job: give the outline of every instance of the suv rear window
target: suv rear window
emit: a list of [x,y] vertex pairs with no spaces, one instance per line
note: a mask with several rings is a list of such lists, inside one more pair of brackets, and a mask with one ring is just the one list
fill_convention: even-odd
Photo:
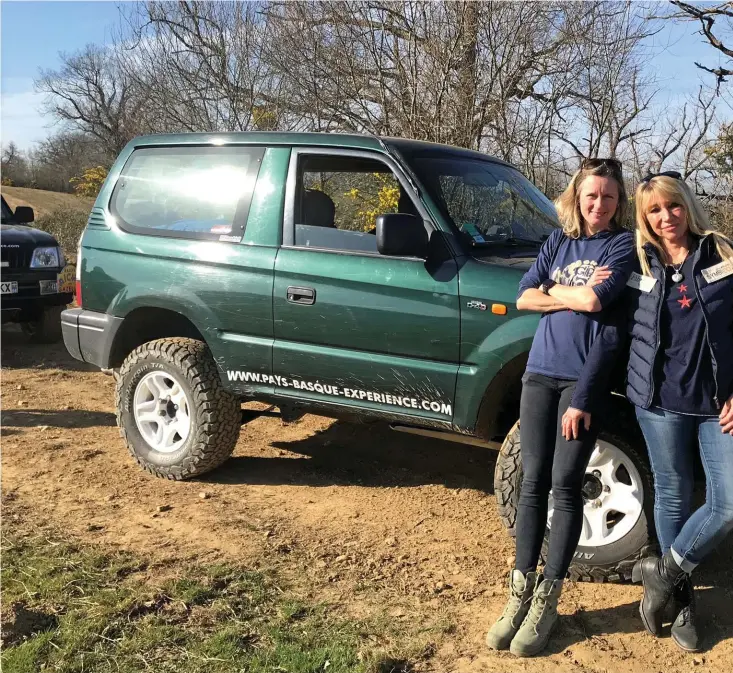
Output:
[[127,161],[115,186],[110,205],[111,211],[120,221],[122,228],[137,233],[174,237],[214,240],[239,241],[243,233],[253,191],[264,149],[259,147],[176,147],[136,149]]

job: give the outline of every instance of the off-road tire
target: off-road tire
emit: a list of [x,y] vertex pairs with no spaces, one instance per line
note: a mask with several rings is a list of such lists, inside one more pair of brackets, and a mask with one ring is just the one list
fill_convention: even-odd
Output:
[[[189,338],[166,338],[145,343],[131,352],[116,374],[116,417],[121,436],[134,459],[147,471],[157,476],[175,480],[182,480],[202,475],[224,463],[233,452],[241,427],[241,405],[235,397],[223,389],[217,368],[205,343]],[[157,369],[173,374],[185,390],[190,403],[191,429],[185,442],[176,452],[166,453],[156,451],[143,438],[138,429],[132,410],[135,388],[145,374]]]
[[[598,438],[612,443],[630,456],[641,476],[644,487],[644,499],[642,515],[634,528],[618,542],[603,548],[604,563],[593,563],[589,561],[572,561],[568,576],[572,581],[609,582],[630,581],[635,561],[656,552],[653,523],[653,480],[645,450],[634,448],[636,441],[629,441],[602,429]],[[516,536],[516,516],[522,477],[519,425],[518,421],[510,431],[503,442],[495,468],[494,489],[499,516],[511,536]],[[541,560],[544,564],[548,538],[544,539]]]
[[61,313],[65,308],[65,306],[50,306],[42,309],[37,318],[27,321],[23,321],[20,323],[22,331],[29,339],[32,343],[47,344],[55,343],[61,341],[62,337],[61,318]]

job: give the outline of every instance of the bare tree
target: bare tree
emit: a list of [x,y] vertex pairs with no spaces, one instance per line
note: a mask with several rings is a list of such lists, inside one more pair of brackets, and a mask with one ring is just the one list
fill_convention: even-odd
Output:
[[69,179],[82,173],[84,169],[100,165],[109,166],[109,157],[95,137],[76,131],[62,131],[39,143],[29,154],[29,171],[32,183],[36,188],[68,192],[72,189]]
[[651,148],[652,158],[648,166],[648,170],[656,172],[660,171],[667,160],[672,157],[676,158],[675,164],[686,180],[711,160],[705,151],[713,141],[710,133],[715,115],[714,96],[710,95],[706,96],[703,87],[700,87],[696,98],[684,103],[681,110],[677,110],[667,116],[664,133]]
[[576,54],[573,80],[568,95],[572,103],[561,124],[552,130],[553,134],[579,158],[603,154],[613,157],[622,155],[631,141],[651,131],[646,117],[656,92],[653,78],[646,74],[640,60],[640,50],[644,40],[659,28],[644,15],[643,9],[628,3],[599,3],[595,5],[591,28],[582,34],[575,31],[572,43]]
[[27,179],[27,162],[26,158],[17,146],[16,142],[10,141],[8,144],[3,146],[0,159],[0,173],[2,178],[3,184],[11,184],[17,186],[25,186]]
[[146,115],[150,126],[163,130],[204,131],[242,131],[254,129],[268,130],[280,127],[281,115],[272,93],[278,86],[261,54],[268,39],[268,22],[259,3],[163,2],[134,3],[126,17],[132,35],[121,41],[119,51],[126,75],[144,92],[147,103]]
[[44,70],[36,82],[37,89],[47,94],[46,111],[70,128],[95,137],[109,157],[114,158],[129,140],[141,131],[140,121],[145,102],[131,80],[122,72],[114,50],[91,45],[73,55],[61,55],[62,67],[57,71]]
[[268,57],[283,77],[284,105],[308,127],[403,136],[476,148],[489,148],[503,155],[511,154],[512,141],[506,137],[520,101],[546,102],[547,80],[559,73],[560,54],[568,48],[568,37],[563,28],[563,18],[567,13],[582,14],[588,10],[580,5],[450,2],[365,2],[345,1],[329,3],[275,3],[267,9],[275,36]]
[[[149,2],[126,5],[115,44],[106,49],[92,46],[74,56],[64,56],[60,70],[42,73],[37,86],[48,94],[48,110],[81,138],[92,138],[111,160],[131,137],[143,132],[200,131],[302,130],[350,132],[408,137],[487,151],[513,163],[551,194],[576,166],[579,158],[604,154],[630,161],[636,176],[651,167],[676,161],[690,176],[707,167],[705,150],[714,126],[714,105],[703,94],[660,120],[654,72],[646,63],[645,40],[660,27],[648,14],[652,5],[628,2],[485,3],[441,0],[342,0],[294,3],[264,0],[260,2]],[[63,133],[43,152],[50,157],[62,149]]]
[[[672,0],[672,4],[676,5],[681,11],[673,15],[669,18],[693,20],[700,22],[700,31],[707,41],[711,45],[728,58],[733,59],[733,2],[729,1],[714,5],[707,3],[700,3],[696,4]],[[695,62],[696,67],[716,75],[718,91],[721,84],[727,81],[725,78],[733,74],[732,66],[713,68]],[[722,32],[725,36],[722,40],[720,37]],[[718,19],[720,23],[716,26]],[[724,44],[723,39],[728,43]]]

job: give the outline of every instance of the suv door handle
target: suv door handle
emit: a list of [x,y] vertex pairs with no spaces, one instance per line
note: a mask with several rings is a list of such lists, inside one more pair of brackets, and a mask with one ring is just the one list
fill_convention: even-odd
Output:
[[287,301],[292,303],[308,305],[311,305],[315,303],[315,291],[313,288],[297,287],[291,286],[287,288]]

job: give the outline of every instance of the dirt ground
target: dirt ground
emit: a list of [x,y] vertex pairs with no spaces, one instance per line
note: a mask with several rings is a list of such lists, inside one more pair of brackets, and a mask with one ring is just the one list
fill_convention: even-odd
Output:
[[[656,640],[644,632],[636,609],[641,592],[637,585],[567,584],[561,603],[561,622],[545,657],[522,661],[507,653],[490,653],[483,644],[483,633],[503,608],[506,574],[512,562],[513,543],[500,524],[491,490],[496,452],[395,433],[379,425],[353,425],[312,415],[287,426],[273,413],[245,424],[233,457],[222,468],[197,481],[177,483],[154,478],[141,470],[126,452],[114,424],[113,379],[70,358],[62,346],[30,346],[12,326],[2,331],[2,492],[83,539],[181,561],[225,558],[258,566],[276,567],[297,584],[308,599],[333,601],[349,614],[363,615],[386,607],[392,618],[427,624],[452,624],[436,640],[436,652],[423,668],[444,672],[514,671],[635,672],[733,671],[733,540],[729,539],[705,564],[698,579],[700,611],[707,651],[696,655],[682,654],[668,638]],[[2,526],[13,527],[12,515]]]

